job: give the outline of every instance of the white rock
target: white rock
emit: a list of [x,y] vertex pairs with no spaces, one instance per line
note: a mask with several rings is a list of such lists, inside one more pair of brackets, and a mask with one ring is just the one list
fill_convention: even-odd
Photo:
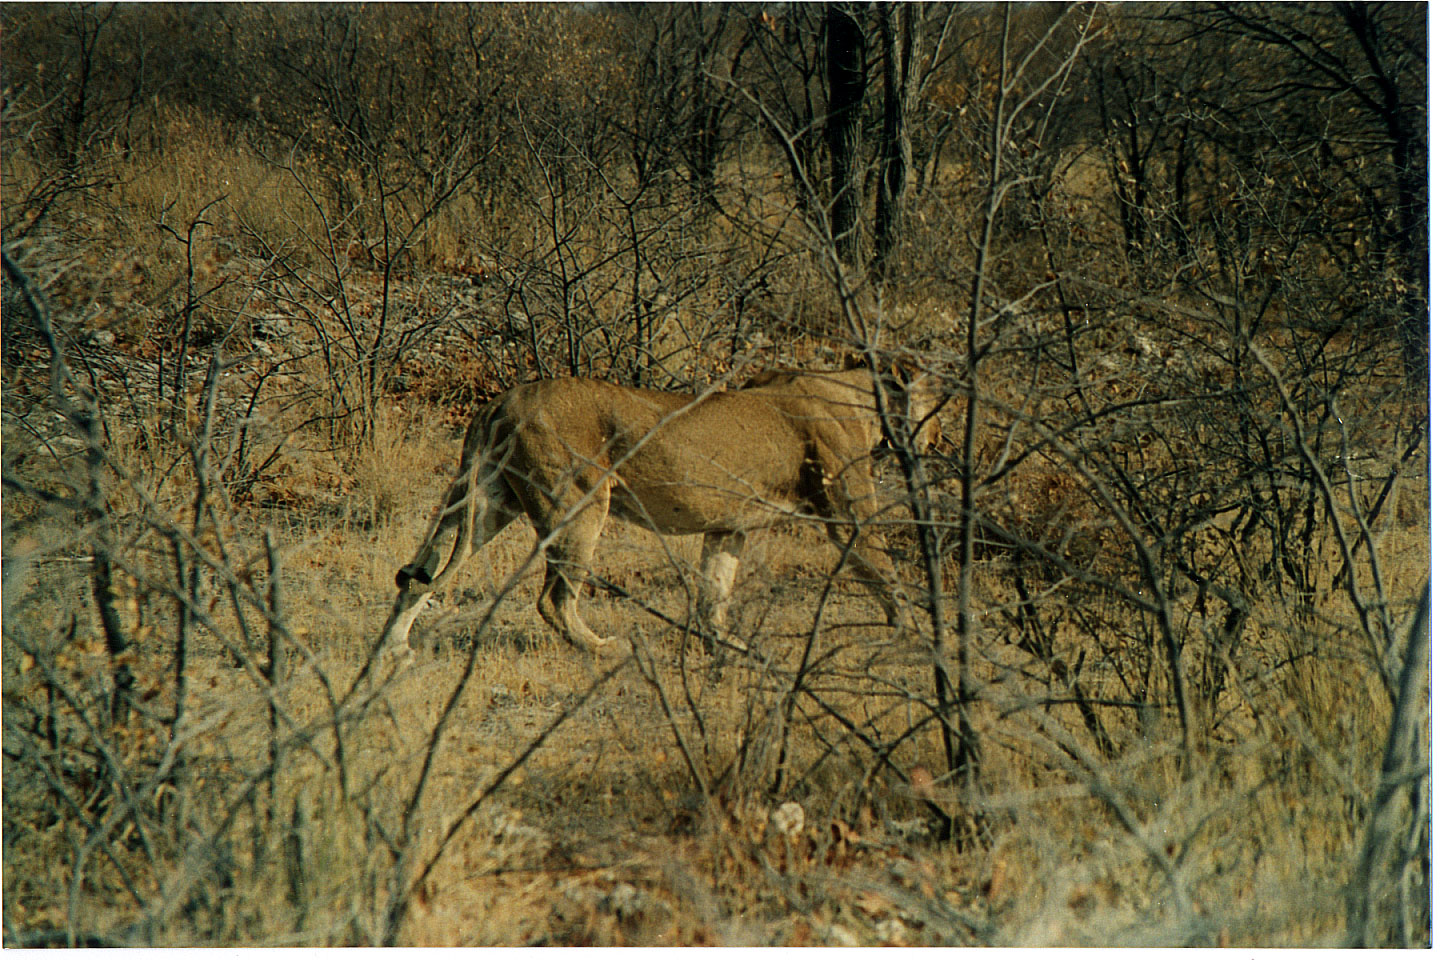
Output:
[[783,804],[771,813],[771,821],[777,831],[785,837],[795,837],[805,826],[805,815],[803,807],[798,803],[791,801]]

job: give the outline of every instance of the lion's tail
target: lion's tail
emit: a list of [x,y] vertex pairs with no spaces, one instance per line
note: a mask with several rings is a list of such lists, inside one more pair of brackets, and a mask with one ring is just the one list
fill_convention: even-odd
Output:
[[499,411],[499,397],[488,403],[472,418],[463,442],[460,465],[435,516],[414,560],[399,571],[395,580],[402,590],[411,579],[429,586],[438,575],[440,552],[447,534],[454,528],[455,538],[443,570],[451,571],[468,556],[474,533],[476,506],[481,497],[482,472],[492,459],[501,434],[508,434]]
[[[487,468],[494,469],[498,464],[497,452],[511,432],[507,419],[502,415],[501,396],[491,400],[472,419],[464,438],[460,465],[445,502],[444,515],[451,517],[449,523],[460,523],[456,550],[461,549],[461,542],[468,545],[473,537],[476,509],[485,482],[482,474]],[[436,530],[436,535],[440,535],[448,524],[442,519]]]

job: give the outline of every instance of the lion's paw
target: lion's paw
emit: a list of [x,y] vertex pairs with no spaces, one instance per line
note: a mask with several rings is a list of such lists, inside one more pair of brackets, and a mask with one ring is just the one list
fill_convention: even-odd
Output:
[[632,644],[628,641],[612,637],[601,638],[592,652],[598,659],[615,660],[629,657],[633,651]]
[[633,649],[629,642],[615,637],[598,637],[591,641],[584,641],[572,640],[572,644],[579,650],[599,660],[615,660],[630,656]]

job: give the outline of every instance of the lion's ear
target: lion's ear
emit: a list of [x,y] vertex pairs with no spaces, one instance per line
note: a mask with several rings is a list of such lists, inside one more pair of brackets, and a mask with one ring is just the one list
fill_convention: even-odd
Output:
[[842,371],[851,371],[866,366],[866,362],[864,356],[847,350],[844,358]]

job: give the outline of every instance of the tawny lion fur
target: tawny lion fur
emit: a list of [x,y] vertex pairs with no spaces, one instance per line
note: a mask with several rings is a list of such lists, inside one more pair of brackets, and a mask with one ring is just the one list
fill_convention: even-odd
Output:
[[[696,396],[632,388],[584,379],[543,380],[514,387],[491,401],[474,416],[464,440],[460,468],[434,524],[413,559],[396,574],[398,593],[385,633],[388,644],[404,644],[427,594],[446,587],[468,557],[524,512],[546,545],[547,570],[537,609],[546,622],[574,646],[595,653],[611,641],[596,635],[578,614],[575,582],[587,569],[608,513],[668,535],[704,534],[698,609],[701,623],[714,636],[724,629],[727,600],[747,533],[793,514],[821,517],[831,540],[847,552],[848,563],[880,601],[891,624],[897,619],[893,566],[871,521],[878,512],[870,453],[883,439],[872,373],[864,367],[836,372],[767,371],[739,389]],[[913,432],[917,447],[932,445],[939,431],[934,394],[919,382],[908,390],[882,389],[886,410],[900,398],[894,429]],[[443,543],[452,529],[456,539],[443,569],[436,573]]]

